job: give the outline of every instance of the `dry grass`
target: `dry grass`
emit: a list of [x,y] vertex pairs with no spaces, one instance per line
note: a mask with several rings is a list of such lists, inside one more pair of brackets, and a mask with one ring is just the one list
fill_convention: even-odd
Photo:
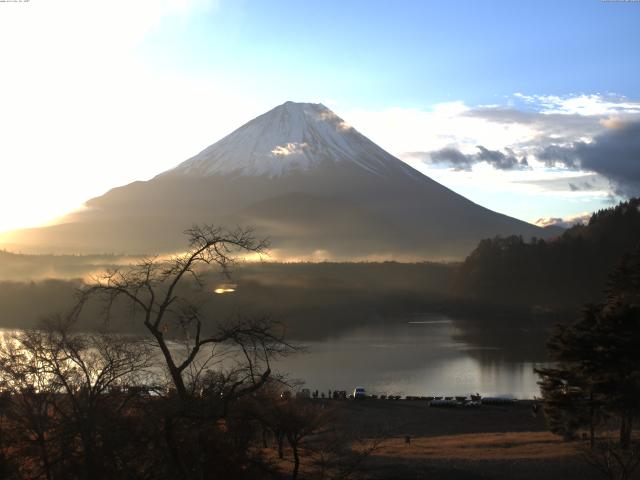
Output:
[[559,437],[547,432],[506,432],[500,433],[467,434],[433,437],[420,437],[412,438],[410,444],[406,444],[404,438],[397,438],[386,441],[373,454],[378,457],[390,457],[410,459],[436,459],[481,461],[486,460],[520,460],[525,459],[534,460],[555,459],[578,455],[577,444],[572,442],[565,442]]
[[[562,438],[547,432],[506,432],[498,433],[464,434],[432,437],[413,437],[410,444],[405,444],[405,438],[394,438],[383,441],[372,453],[372,459],[393,464],[399,461],[409,462],[426,460],[473,461],[477,462],[490,461],[535,460],[560,460],[578,455],[578,442],[564,442]],[[262,449],[262,454],[274,464],[284,476],[291,473],[293,466],[290,448],[285,448],[285,459],[279,460],[274,449]],[[301,455],[300,478],[314,478],[315,471],[312,465],[315,455],[302,451]]]

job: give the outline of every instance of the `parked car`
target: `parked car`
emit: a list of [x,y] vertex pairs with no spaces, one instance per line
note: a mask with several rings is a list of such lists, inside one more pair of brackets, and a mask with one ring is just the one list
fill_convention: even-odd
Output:
[[367,395],[365,389],[362,387],[355,387],[353,394],[353,398],[356,399],[363,399],[367,398]]

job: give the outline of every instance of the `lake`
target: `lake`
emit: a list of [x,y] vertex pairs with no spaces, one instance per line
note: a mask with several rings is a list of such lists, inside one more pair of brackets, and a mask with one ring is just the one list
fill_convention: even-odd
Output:
[[302,342],[308,348],[306,353],[293,355],[277,362],[276,369],[289,374],[291,378],[303,379],[307,388],[326,392],[330,389],[352,391],[355,386],[364,386],[369,393],[382,394],[435,396],[450,395],[464,395],[477,392],[485,396],[511,395],[517,398],[532,398],[539,393],[534,367],[541,365],[540,358],[516,359],[507,353],[509,345],[503,347],[472,344],[460,339],[465,337],[459,323],[444,315],[425,314],[401,319],[389,319],[383,323],[377,322],[369,326],[361,326],[324,339]]
[[[272,366],[274,371],[288,374],[288,378],[303,380],[306,388],[326,393],[330,390],[352,391],[355,386],[363,386],[370,394],[433,396],[466,395],[477,392],[484,396],[505,395],[523,399],[532,398],[539,393],[534,367],[545,365],[543,330],[508,329],[503,323],[493,324],[486,319],[469,322],[439,314],[423,314],[394,318],[372,318],[368,324],[339,329],[328,327],[330,331],[321,338],[299,340],[288,338],[290,342],[305,346],[306,351],[277,360]],[[2,329],[1,334],[14,332]],[[164,362],[158,356],[158,366]],[[517,325],[521,322],[509,322]]]

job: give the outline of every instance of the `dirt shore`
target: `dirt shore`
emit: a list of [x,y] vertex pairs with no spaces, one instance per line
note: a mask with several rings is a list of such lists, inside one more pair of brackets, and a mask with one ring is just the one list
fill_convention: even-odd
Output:
[[508,406],[484,405],[478,408],[443,408],[429,407],[426,401],[349,400],[339,403],[327,401],[327,408],[337,407],[342,426],[352,433],[365,437],[380,437],[385,438],[366,463],[363,477],[370,479],[438,479],[444,480],[489,479],[504,480],[521,479],[528,480],[539,479],[594,480],[601,477],[581,459],[580,442],[566,442],[547,431],[542,416],[534,414],[531,402],[520,401]]

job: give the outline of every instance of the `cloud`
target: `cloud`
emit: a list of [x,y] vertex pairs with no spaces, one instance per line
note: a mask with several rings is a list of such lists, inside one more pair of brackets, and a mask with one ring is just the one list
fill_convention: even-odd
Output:
[[608,179],[614,187],[614,192],[619,195],[628,197],[640,195],[640,121],[634,122],[616,123],[614,128],[610,128],[603,133],[595,137],[591,142],[577,141],[568,146],[551,145],[543,148],[536,156],[550,166],[561,164],[569,168],[578,169],[595,172]]
[[515,122],[502,124],[486,118],[469,114],[473,108],[459,101],[436,104],[429,109],[409,108],[393,108],[382,110],[343,110],[338,113],[359,131],[387,150],[400,157],[407,152],[430,152],[453,146],[465,154],[475,153],[477,144],[489,149],[498,150],[532,140],[538,133],[526,124]]
[[620,96],[589,95],[569,97],[531,96],[526,100],[521,97],[510,97],[500,104],[473,107],[457,101],[435,106],[427,110],[395,108],[381,111],[340,111],[340,115],[347,119],[360,131],[419,171],[451,189],[484,206],[527,221],[534,221],[541,217],[560,217],[588,209],[594,211],[633,193],[634,189],[622,186],[622,181],[614,182],[608,168],[587,169],[572,147],[578,143],[589,145],[602,136],[632,122],[640,122],[640,103]]
[[489,150],[482,146],[478,146],[480,152],[477,156],[478,160],[488,163],[498,169],[505,170],[509,170],[519,168],[524,168],[528,167],[528,162],[526,156],[524,156],[518,159],[511,148],[505,147],[507,154],[501,152],[496,150]]
[[542,227],[557,226],[563,226],[564,229],[565,227],[561,224],[564,220],[560,217],[542,217],[535,221],[535,225]]
[[455,148],[449,147],[445,147],[445,148],[429,153],[422,155],[426,161],[430,161],[439,164],[447,164],[457,169],[467,170],[470,171],[473,164],[472,156],[464,154]]
[[610,94],[606,95],[597,94],[560,96],[552,95],[525,95],[521,93],[515,93],[515,97],[521,99],[526,103],[535,105],[540,113],[545,114],[555,114],[570,115],[591,116],[610,115],[622,113],[640,113],[640,102],[631,101],[623,96]]
[[446,147],[437,151],[420,154],[420,152],[414,152],[411,154],[415,157],[421,156],[424,162],[429,163],[442,164],[450,166],[456,169],[470,171],[473,165],[477,163],[483,162],[488,164],[499,170],[504,170],[525,169],[529,167],[526,155],[518,158],[512,149],[508,148],[505,149],[506,153],[496,150],[490,150],[478,144],[477,148],[478,152],[473,154],[465,154],[453,147]]
[[569,187],[572,192],[583,191],[588,191],[595,190],[595,186],[589,182],[585,181],[581,183],[568,183]]
[[344,131],[350,131],[353,127],[347,123],[332,111],[328,110],[329,111],[321,110],[316,116],[318,120],[327,122],[334,126],[337,130]]
[[571,169],[578,169],[579,167],[575,153],[572,149],[565,146],[551,144],[542,148],[536,152],[536,158],[544,163],[548,167],[562,166]]
[[565,217],[544,217],[540,218],[533,223],[541,227],[558,226],[564,228],[569,228],[575,225],[580,224],[587,224],[592,214],[588,212],[582,213]]
[[[447,165],[456,171],[472,172],[476,164],[485,163],[498,170],[511,171],[528,167],[537,172],[546,169],[558,182],[546,178],[539,183],[533,175],[531,183],[541,189],[562,194],[590,195],[600,198],[604,195],[626,197],[640,194],[640,176],[638,172],[638,135],[634,126],[640,124],[640,103],[621,96],[609,95],[546,96],[517,94],[514,101],[504,105],[458,108],[454,116],[443,117],[441,122],[433,122],[431,136],[447,143],[431,150],[416,150],[399,155],[417,169],[422,165]],[[598,174],[595,182],[587,183],[577,181],[567,182],[563,171]],[[463,132],[457,136],[448,136],[441,130],[457,127]],[[513,182],[523,184],[528,182],[514,177]],[[470,147],[471,140],[477,140],[474,145]]]
[[[478,144],[491,151],[499,151],[509,156],[506,149],[510,148],[518,159],[526,155],[531,163],[530,155],[548,146],[567,146],[577,141],[587,142],[604,132],[611,124],[640,120],[640,104],[618,96],[606,97],[598,95],[557,97],[547,96],[525,96],[521,94],[515,97],[516,102],[509,99],[506,105],[494,105],[473,107],[459,101],[437,104],[426,110],[411,108],[395,108],[379,111],[345,111],[340,113],[355,127],[383,147],[401,158],[423,159],[427,152],[443,151],[439,157],[450,159],[450,163],[463,170],[467,169],[468,162],[447,149],[455,149],[464,155],[477,154]],[[567,158],[566,166],[573,167]]]
[[539,111],[526,111],[513,108],[497,107],[475,108],[464,113],[465,116],[490,122],[496,130],[501,130],[505,126],[519,125],[524,128],[523,135],[514,141],[506,144],[523,149],[555,144],[570,143],[577,140],[589,140],[595,136],[600,134],[610,126],[622,122],[640,120],[640,116],[634,109],[613,115],[585,115],[577,114],[543,113]]
[[309,146],[307,142],[300,143],[294,142],[296,143],[287,143],[283,145],[276,146],[271,152],[272,156],[279,157],[288,156],[294,154],[304,154],[304,152]]
[[551,192],[558,194],[564,194],[573,198],[596,195],[602,197],[608,196],[610,189],[610,183],[608,179],[596,173],[588,173],[580,171],[573,171],[564,169],[556,172],[552,170],[548,172],[549,176],[545,177],[517,180],[514,182],[519,184],[533,186],[542,191]]

